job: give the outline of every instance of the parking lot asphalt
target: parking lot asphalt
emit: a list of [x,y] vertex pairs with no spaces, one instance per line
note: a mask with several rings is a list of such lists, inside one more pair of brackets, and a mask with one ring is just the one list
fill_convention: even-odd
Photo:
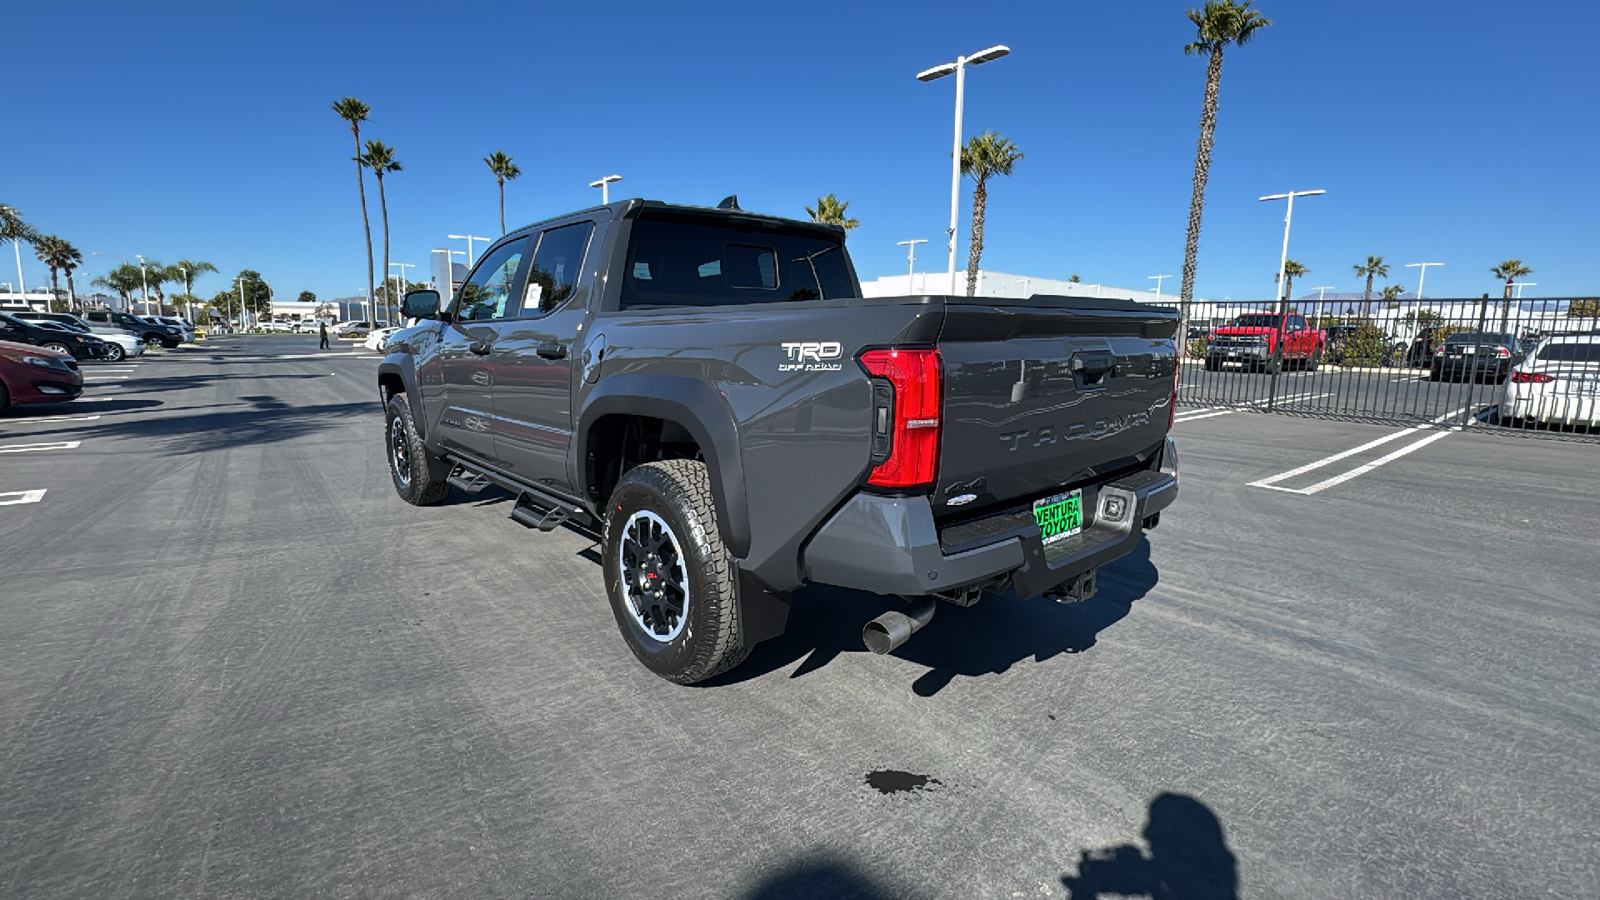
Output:
[[0,896],[857,897],[1600,897],[1600,681],[1597,676],[1595,445],[1252,414],[1180,412],[1181,497],[1138,552],[1103,571],[1097,597],[1071,607],[992,595],[968,610],[944,605],[930,626],[889,658],[861,649],[859,627],[895,601],[821,586],[797,593],[788,633],[709,686],[676,687],[639,668],[614,629],[590,536],[571,528],[540,535],[509,520],[509,496],[490,492],[419,510],[395,498],[384,464],[372,355],[346,346],[319,353],[311,336],[231,337],[85,373],[91,387],[78,402],[0,417],[0,504],[0,534]]

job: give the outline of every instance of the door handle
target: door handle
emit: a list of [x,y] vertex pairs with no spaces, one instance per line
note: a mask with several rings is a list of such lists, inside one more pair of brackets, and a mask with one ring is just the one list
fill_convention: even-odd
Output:
[[486,343],[479,341],[473,341],[468,346],[468,350],[472,353],[481,356],[488,356],[491,352],[491,347]]
[[548,343],[540,345],[536,348],[536,354],[542,358],[553,360],[557,360],[566,358],[568,354],[568,350],[565,345],[558,343]]

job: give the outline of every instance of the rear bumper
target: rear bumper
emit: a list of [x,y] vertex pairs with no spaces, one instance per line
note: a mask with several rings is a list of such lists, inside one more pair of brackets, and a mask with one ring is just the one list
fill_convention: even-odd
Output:
[[[1105,483],[1083,487],[1084,530],[1066,541],[1065,555],[1053,564],[1047,563],[1038,529],[1029,512],[1001,514],[992,520],[998,527],[979,544],[949,551],[942,545],[927,498],[887,497],[857,493],[820,529],[804,551],[804,566],[809,581],[892,595],[913,596],[937,593],[1006,576],[1019,599],[1039,595],[1081,574],[1119,558],[1135,548],[1143,535],[1143,520],[1167,508],[1178,495],[1178,459],[1170,436],[1163,447],[1161,469],[1142,471]],[[1102,513],[1111,498],[1121,498],[1124,514],[1114,522]]]
[[1600,425],[1600,396],[1586,395],[1540,393],[1522,397],[1508,391],[1502,399],[1499,412],[1502,418],[1529,419],[1543,424],[1585,426]]

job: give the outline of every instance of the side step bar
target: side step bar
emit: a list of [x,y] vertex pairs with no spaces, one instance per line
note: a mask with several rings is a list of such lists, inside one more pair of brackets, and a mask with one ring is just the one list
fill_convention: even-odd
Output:
[[470,495],[475,495],[479,493],[491,484],[490,480],[482,474],[468,469],[464,466],[458,464],[453,469],[447,480],[449,484]]
[[504,476],[475,469],[464,463],[457,463],[447,479],[449,484],[471,495],[476,495],[490,485],[499,486],[516,495],[517,500],[509,516],[514,520],[543,532],[549,532],[569,521],[587,522],[590,517],[585,509],[574,501],[540,489],[535,486],[515,482]]
[[549,503],[549,495],[536,494],[525,490],[518,498],[510,517],[526,526],[534,528],[542,532],[550,532],[573,517],[585,515],[582,509]]

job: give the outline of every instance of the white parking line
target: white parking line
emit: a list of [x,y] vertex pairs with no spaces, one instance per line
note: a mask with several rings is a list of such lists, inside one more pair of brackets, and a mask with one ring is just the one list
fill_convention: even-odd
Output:
[[0,420],[0,424],[25,423],[58,422],[87,421],[94,421],[99,419],[100,415],[90,415],[88,416],[60,417],[36,417]]
[[6,492],[0,492],[0,506],[26,504],[39,502],[45,494],[47,489],[39,489],[26,491]]
[[[1175,416],[1174,423],[1178,423],[1214,417],[1238,412],[1241,408],[1265,405],[1268,401],[1264,399],[1246,403],[1234,408],[1225,408],[1211,407],[1181,412]],[[1277,404],[1301,403],[1333,395],[1329,392],[1314,394],[1304,393],[1290,395],[1276,400]]]
[[26,452],[75,449],[81,445],[81,441],[67,441],[61,442],[30,444],[0,445],[0,453]]
[[[1416,426],[1399,431],[1297,468],[1250,483],[1249,486],[1308,496],[1358,477],[1452,434],[1456,429],[1436,431],[1374,461],[1305,488],[1282,488],[1278,483],[1321,468],[1344,459],[1425,430],[1425,426]],[[1465,412],[1465,406],[1454,411],[1430,420],[1434,425]]]

